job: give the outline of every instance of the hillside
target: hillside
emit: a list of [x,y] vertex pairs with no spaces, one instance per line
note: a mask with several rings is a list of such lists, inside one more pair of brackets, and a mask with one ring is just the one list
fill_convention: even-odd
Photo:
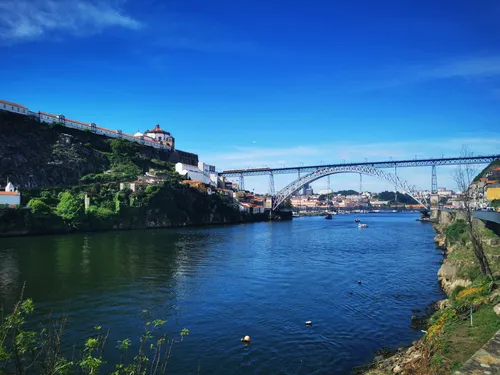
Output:
[[[0,186],[5,185],[7,178],[17,186],[24,188],[34,188],[48,186],[66,186],[79,184],[81,178],[87,175],[100,174],[111,169],[116,169],[121,162],[113,153],[113,140],[109,138],[89,132],[77,130],[60,126],[53,126],[42,123],[25,116],[0,111]],[[126,152],[131,156],[130,160],[142,173],[151,169],[163,169],[166,162],[176,162],[180,159],[177,151],[167,152],[129,142],[122,141],[119,147],[123,149],[118,152]]]
[[[208,194],[206,189],[198,189],[182,183],[182,178],[174,170],[171,160],[175,160],[176,152],[165,152],[121,139],[110,139],[93,133],[39,123],[26,117],[0,112],[0,185],[4,185],[8,179],[21,188],[22,198],[20,208],[0,208],[0,236],[122,229],[138,229],[261,220],[266,219],[265,215],[244,215],[234,208],[232,198]],[[121,182],[134,181],[145,172],[161,177],[156,183],[142,182],[132,189],[119,186]]]

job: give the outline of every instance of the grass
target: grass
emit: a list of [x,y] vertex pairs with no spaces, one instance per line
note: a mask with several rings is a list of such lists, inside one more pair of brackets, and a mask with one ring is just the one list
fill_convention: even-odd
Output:
[[451,370],[463,364],[493,336],[500,328],[500,319],[493,310],[493,305],[489,304],[485,304],[473,314],[473,327],[470,326],[470,317],[464,320],[460,319],[456,319],[450,322],[446,328],[442,339],[443,347],[442,355],[446,360]]
[[[500,329],[500,319],[492,309],[500,298],[489,302],[490,292],[490,282],[487,278],[479,277],[474,280],[472,285],[466,288],[458,288],[450,296],[451,306],[437,312],[431,317],[425,338],[426,350],[428,351],[430,360],[427,367],[439,373],[450,373],[458,369]],[[473,324],[471,327],[469,310],[471,305],[473,306]]]
[[[480,274],[479,265],[469,242],[465,244],[458,242],[453,244],[453,251],[448,253],[448,260],[457,262],[460,266],[457,275],[460,278],[474,280],[481,275]],[[484,250],[490,264],[491,270],[496,277],[500,277],[500,259],[498,247],[489,246],[483,243]],[[497,237],[495,233],[488,229],[481,229],[481,236],[485,239]]]

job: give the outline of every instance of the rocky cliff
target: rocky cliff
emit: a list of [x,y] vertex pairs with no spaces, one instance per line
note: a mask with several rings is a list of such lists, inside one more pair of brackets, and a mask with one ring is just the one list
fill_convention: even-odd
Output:
[[[48,125],[26,116],[0,111],[0,186],[5,186],[7,179],[22,188],[34,188],[48,186],[69,186],[79,184],[81,178],[87,175],[103,173],[112,167],[112,139],[86,131],[77,130],[57,125]],[[181,152],[166,152],[134,143],[130,143],[130,150],[134,153],[132,162],[143,172],[159,166],[153,160],[174,163],[179,161]]]

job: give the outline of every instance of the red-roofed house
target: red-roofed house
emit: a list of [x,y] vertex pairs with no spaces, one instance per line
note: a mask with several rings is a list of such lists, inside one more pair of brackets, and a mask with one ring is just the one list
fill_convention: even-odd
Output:
[[30,114],[28,108],[22,105],[2,100],[0,100],[0,110],[3,110],[11,112],[26,115]]
[[5,188],[5,191],[0,191],[0,206],[3,205],[7,205],[11,207],[16,207],[14,206],[20,205],[21,197],[20,192],[16,191],[12,183],[9,182]]

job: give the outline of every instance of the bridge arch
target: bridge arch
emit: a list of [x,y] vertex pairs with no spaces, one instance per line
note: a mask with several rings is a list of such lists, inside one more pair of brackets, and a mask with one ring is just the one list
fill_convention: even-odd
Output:
[[326,176],[341,173],[354,173],[372,176],[389,182],[397,187],[403,192],[409,195],[422,206],[427,209],[427,203],[425,199],[417,198],[416,195],[417,190],[414,185],[410,185],[407,181],[400,179],[397,175],[389,173],[377,168],[367,165],[345,166],[335,166],[320,168],[312,172],[297,179],[278,192],[273,200],[272,210],[276,210],[281,204],[293,194],[305,185]]

